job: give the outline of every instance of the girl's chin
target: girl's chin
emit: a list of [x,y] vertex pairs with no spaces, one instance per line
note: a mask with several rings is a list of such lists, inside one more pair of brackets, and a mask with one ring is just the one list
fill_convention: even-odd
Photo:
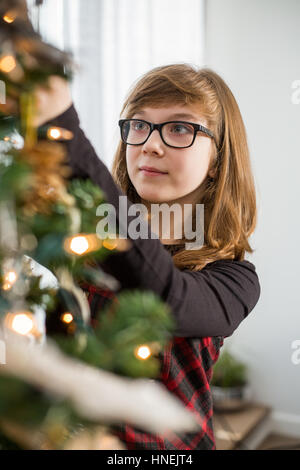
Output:
[[162,193],[162,191],[158,188],[155,189],[157,190],[148,190],[148,192],[144,186],[144,188],[140,187],[135,187],[136,190],[141,199],[142,200],[153,203],[161,203],[166,201],[167,199],[167,195]]
[[148,194],[144,192],[142,192],[138,195],[140,195],[142,201],[146,201],[149,203],[161,203],[165,202],[165,199],[160,197],[158,199],[157,193],[156,195],[152,194]]

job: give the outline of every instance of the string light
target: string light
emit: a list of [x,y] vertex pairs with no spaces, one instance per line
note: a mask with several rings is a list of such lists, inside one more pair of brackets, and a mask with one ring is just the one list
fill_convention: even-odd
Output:
[[50,127],[47,131],[47,137],[51,140],[71,140],[73,137],[73,133],[70,131],[69,130],[57,127]]
[[3,20],[8,23],[12,23],[15,19],[16,18],[13,18],[7,15],[5,15],[4,17],[3,15]]
[[66,238],[64,244],[64,248],[67,252],[81,256],[86,254],[90,252],[99,250],[102,246],[109,250],[117,249],[119,251],[125,251],[129,249],[130,243],[127,239],[115,239],[107,238],[101,241],[96,234],[79,234],[72,237]]
[[48,128],[47,134],[48,138],[55,140],[59,139],[61,135],[61,134],[60,130],[57,128],[50,128],[49,130]]
[[6,281],[11,284],[12,284],[16,281],[17,277],[17,275],[15,271],[9,271],[4,277],[5,281]]
[[19,314],[14,317],[14,318],[12,322],[12,329],[16,332],[22,335],[26,335],[33,331],[34,324],[31,318],[26,314]]
[[103,240],[103,245],[106,249],[111,250],[113,250],[117,248],[118,243],[116,239],[112,239],[106,238],[108,239]]
[[8,271],[4,276],[4,281],[2,287],[2,289],[6,291],[11,289],[12,285],[16,282],[17,278],[17,275],[15,271]]
[[83,234],[78,234],[78,235],[65,239],[64,245],[64,249],[71,254],[75,254],[80,256],[96,250],[100,249],[102,242],[98,239],[96,235],[92,234],[85,235]]
[[18,313],[9,313],[6,315],[5,322],[6,326],[15,332],[21,335],[26,336],[31,333],[35,333],[35,324],[33,316],[30,312],[20,312]]
[[17,16],[17,13],[15,11],[11,10],[9,11],[3,16],[3,20],[8,23],[9,23],[9,24],[14,22]]
[[150,346],[144,345],[140,345],[142,346],[137,347],[135,351],[135,354],[138,359],[146,360],[147,359],[151,356],[151,351],[149,347]]
[[67,312],[61,315],[61,317],[62,322],[63,322],[67,324],[71,323],[73,320],[73,315],[71,313]]
[[11,289],[12,285],[11,284],[6,282],[6,284],[5,282],[2,286],[2,289],[6,291],[10,289]]
[[71,240],[70,247],[71,251],[75,253],[76,254],[81,255],[88,251],[89,245],[87,238],[83,236],[77,236],[79,237],[75,237]]
[[107,237],[109,238],[104,239],[102,243],[105,248],[109,250],[126,251],[129,249],[130,245],[130,241],[127,239],[116,238],[114,239]]
[[6,55],[0,59],[0,70],[5,73],[9,73],[13,71],[16,67],[16,61],[14,56],[10,55]]

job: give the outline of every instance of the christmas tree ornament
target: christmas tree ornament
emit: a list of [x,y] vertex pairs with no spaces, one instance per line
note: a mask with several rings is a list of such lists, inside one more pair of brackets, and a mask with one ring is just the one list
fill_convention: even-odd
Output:
[[[84,293],[75,283],[73,278],[71,274],[67,269],[63,268],[58,268],[56,271],[56,276],[58,280],[61,287],[67,291],[73,294],[74,298],[75,298],[80,309],[80,315],[84,323],[87,324],[89,323],[91,316],[89,304],[86,297]],[[74,318],[74,315],[68,312],[64,315],[64,323],[71,323],[66,320],[66,315],[69,320],[71,314],[72,318],[72,322]]]
[[[46,320],[46,332],[49,336],[57,334],[68,335],[73,335],[76,331],[82,327],[84,322],[80,305],[78,298],[74,293],[64,288],[60,287],[56,293],[56,303],[55,308],[50,312],[48,312]],[[65,321],[66,315],[70,318],[70,314],[72,317],[72,321]]]
[[23,194],[25,212],[29,215],[36,213],[49,213],[53,204],[60,202],[69,207],[75,206],[75,199],[67,192],[65,182],[66,178],[70,175],[70,170],[65,164],[65,152],[61,145],[56,143],[50,143],[46,141],[40,141],[33,147],[24,147],[19,155],[20,160],[29,165],[32,173],[31,183],[27,190]]

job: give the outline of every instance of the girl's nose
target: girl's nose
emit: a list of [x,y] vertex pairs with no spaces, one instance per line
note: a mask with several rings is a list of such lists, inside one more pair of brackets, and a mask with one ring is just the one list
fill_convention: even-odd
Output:
[[164,144],[160,136],[159,131],[155,129],[151,134],[148,139],[143,146],[143,152],[148,153],[152,153],[163,154],[164,152]]

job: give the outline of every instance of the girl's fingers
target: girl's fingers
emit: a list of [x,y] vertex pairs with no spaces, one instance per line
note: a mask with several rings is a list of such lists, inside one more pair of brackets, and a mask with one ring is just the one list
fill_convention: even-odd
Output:
[[39,87],[35,90],[36,108],[35,126],[40,126],[46,122],[51,120],[65,111],[72,105],[72,98],[70,88],[68,83],[65,79],[55,76],[49,77],[48,86]]

